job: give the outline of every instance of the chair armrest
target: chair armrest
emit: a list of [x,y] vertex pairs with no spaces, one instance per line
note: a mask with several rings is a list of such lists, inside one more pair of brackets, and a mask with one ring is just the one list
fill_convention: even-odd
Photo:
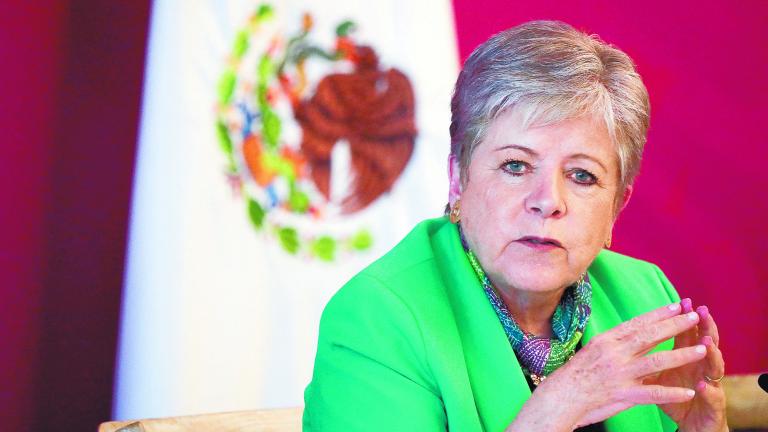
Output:
[[[115,421],[102,423],[99,427],[99,432],[156,432],[201,431],[214,430],[224,432],[234,431],[253,432],[301,432],[301,419],[303,408],[295,408],[243,411],[131,421]],[[757,375],[727,375],[722,382],[727,398],[727,420],[730,429],[753,429],[768,428],[768,396],[757,384]]]
[[255,432],[301,432],[301,420],[303,408],[293,408],[243,411],[186,416],[126,421],[115,421],[102,423],[99,427],[98,432],[169,432],[192,431],[213,431],[228,432],[232,431]]

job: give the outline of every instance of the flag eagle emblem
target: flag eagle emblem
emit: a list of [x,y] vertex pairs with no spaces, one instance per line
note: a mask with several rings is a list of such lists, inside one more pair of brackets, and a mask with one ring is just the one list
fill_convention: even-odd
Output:
[[254,228],[276,238],[286,252],[332,262],[341,254],[370,250],[374,239],[367,228],[356,226],[330,232],[318,232],[317,222],[333,218],[339,220],[363,210],[391,189],[409,162],[414,149],[416,134],[414,93],[408,76],[398,69],[384,67],[374,47],[358,43],[354,38],[355,22],[345,20],[336,26],[333,43],[327,48],[312,40],[313,16],[306,12],[295,35],[286,36],[274,24],[275,10],[264,3],[252,14],[246,26],[238,31],[224,72],[219,80],[216,122],[219,144],[226,157],[226,174],[235,193],[245,201],[248,215]]

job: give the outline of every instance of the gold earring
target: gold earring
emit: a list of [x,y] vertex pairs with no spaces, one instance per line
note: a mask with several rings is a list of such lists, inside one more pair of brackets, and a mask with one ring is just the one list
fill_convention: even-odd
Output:
[[610,249],[612,242],[612,232],[610,232],[608,237],[604,244],[604,245],[606,249]]
[[452,207],[449,214],[451,223],[455,224],[459,222],[461,218],[460,209],[460,200],[457,200]]

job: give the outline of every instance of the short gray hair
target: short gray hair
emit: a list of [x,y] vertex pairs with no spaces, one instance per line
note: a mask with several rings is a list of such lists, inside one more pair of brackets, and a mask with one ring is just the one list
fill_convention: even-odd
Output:
[[583,33],[565,23],[554,21],[531,21],[496,34],[474,50],[465,63],[457,80],[452,100],[451,153],[459,162],[462,181],[466,181],[468,168],[474,149],[484,139],[490,122],[506,110],[512,108],[522,110],[525,126],[541,126],[584,115],[594,115],[604,119],[619,159],[619,176],[622,186],[631,185],[638,172],[649,124],[650,105],[647,91],[631,59],[622,51],[601,41],[597,36]]

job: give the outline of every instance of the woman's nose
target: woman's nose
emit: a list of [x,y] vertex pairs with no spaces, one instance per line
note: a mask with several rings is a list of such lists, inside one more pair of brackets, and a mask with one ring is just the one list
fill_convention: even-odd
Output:
[[537,179],[532,185],[533,187],[525,201],[525,206],[527,211],[542,217],[547,218],[551,217],[556,218],[562,217],[566,211],[566,206],[564,198],[564,187],[563,180],[555,175],[545,177]]

